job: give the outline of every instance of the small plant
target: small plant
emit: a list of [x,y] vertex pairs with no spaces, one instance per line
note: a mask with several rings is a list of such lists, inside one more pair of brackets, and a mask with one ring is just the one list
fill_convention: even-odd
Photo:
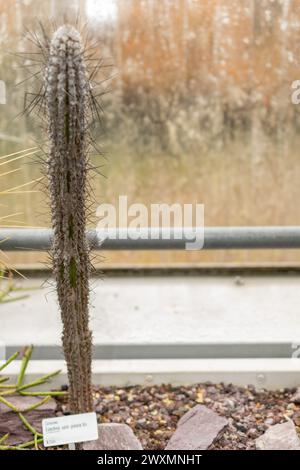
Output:
[[[0,450],[20,450],[33,447],[33,448],[38,449],[38,445],[43,441],[43,435],[40,433],[31,425],[26,417],[27,412],[37,409],[42,405],[48,402],[51,397],[64,396],[67,392],[57,391],[32,391],[31,389],[41,385],[47,382],[52,378],[60,373],[60,369],[54,372],[43,376],[29,383],[24,383],[26,371],[28,365],[33,351],[33,346],[30,346],[24,349],[24,350],[19,373],[15,383],[11,383],[9,376],[0,375],[0,403],[16,413],[23,424],[33,435],[31,440],[20,444],[16,446],[12,446],[6,443],[9,437],[9,432],[3,436],[0,436]],[[14,404],[10,402],[9,396],[15,396],[13,395],[28,396],[32,396],[41,397],[41,400],[25,409],[26,410],[19,410]],[[0,367],[0,374],[8,365],[19,357],[19,352],[15,352],[12,356],[7,359]]]
[[[13,278],[13,274],[17,272],[14,268],[9,265],[9,259],[1,251],[1,242],[6,240],[0,240],[0,303],[9,302],[26,298],[28,295],[10,295],[21,291],[28,290],[26,289],[16,287]],[[12,163],[23,159],[32,155],[36,154],[37,150],[34,146],[33,148],[26,149],[6,155],[0,157],[0,166],[5,168]],[[25,183],[0,191],[0,197],[7,196],[14,194],[35,193],[39,191],[32,189],[26,190],[23,188],[38,181],[42,178],[37,178],[39,179]],[[16,226],[15,223],[22,226],[22,222],[14,217],[21,215],[19,212],[15,214],[8,214],[0,217],[0,227],[8,227]],[[4,178],[16,172],[20,171],[20,167],[12,169],[6,169],[0,173],[0,178]]]

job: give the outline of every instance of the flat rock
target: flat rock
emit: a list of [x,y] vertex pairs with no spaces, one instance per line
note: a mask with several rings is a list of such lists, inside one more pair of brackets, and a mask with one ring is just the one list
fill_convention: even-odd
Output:
[[[4,442],[10,445],[16,445],[28,441],[32,439],[32,435],[24,426],[17,414],[1,402],[0,404],[0,437],[1,437],[9,432],[9,438]],[[51,398],[48,402],[41,405],[38,409],[26,412],[24,414],[29,423],[39,432],[42,432],[42,420],[47,417],[54,417],[57,406],[55,400]],[[44,397],[36,397],[6,396],[7,400],[23,412],[29,407],[40,401]]]
[[203,405],[197,405],[185,414],[179,421],[175,432],[166,446],[166,450],[204,450],[210,447],[228,423],[227,419],[218,415],[213,411]]
[[261,436],[255,440],[257,450],[300,450],[300,440],[295,427],[294,423],[291,421],[287,421],[286,423],[278,424],[272,426]]
[[104,423],[98,425],[99,437],[97,441],[93,441],[87,442],[83,444],[83,449],[86,450],[143,450],[140,442],[134,434],[132,430],[128,425],[119,423]]

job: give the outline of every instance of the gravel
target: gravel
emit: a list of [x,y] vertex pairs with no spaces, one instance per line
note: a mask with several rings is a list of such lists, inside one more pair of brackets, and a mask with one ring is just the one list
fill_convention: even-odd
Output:
[[[104,423],[111,422],[128,424],[141,442],[144,449],[163,450],[174,432],[178,421],[184,414],[197,404],[203,404],[228,419],[229,423],[221,437],[212,445],[210,449],[231,450],[250,450],[255,448],[255,439],[261,435],[272,425],[285,422],[289,417],[293,420],[300,433],[300,405],[291,401],[297,389],[287,389],[275,391],[257,390],[252,386],[244,387],[238,387],[231,385],[206,383],[189,386],[174,387],[170,385],[150,386],[146,387],[136,386],[120,388],[116,387],[95,387],[94,394],[95,406],[100,422]],[[63,400],[58,400],[58,415],[67,414],[69,410]]]

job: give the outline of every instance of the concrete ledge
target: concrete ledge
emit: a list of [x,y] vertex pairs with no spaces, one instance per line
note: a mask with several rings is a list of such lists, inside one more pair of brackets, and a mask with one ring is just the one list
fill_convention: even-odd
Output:
[[[91,305],[90,313],[95,349],[95,359],[182,359],[191,359],[249,357],[291,357],[294,351],[293,345],[300,344],[300,303],[299,298],[300,276],[232,277],[190,277],[180,276],[171,278],[165,277],[131,278],[107,278],[104,283],[98,279],[92,279]],[[22,300],[1,305],[0,344],[12,352],[27,344],[35,344],[35,359],[61,359],[61,320],[55,294],[49,292],[50,287],[39,289],[40,284],[45,286],[45,278],[19,281],[18,286],[25,289],[34,287],[38,289],[28,291],[28,297]]]
[[[95,384],[125,386],[138,384],[149,385],[165,383],[176,385],[198,383],[209,381],[216,383],[223,382],[243,386],[251,384],[258,388],[274,389],[283,388],[292,388],[300,385],[300,359],[177,359],[153,360],[97,360],[93,362],[93,375]],[[51,382],[51,388],[57,387],[67,382],[66,369],[64,361],[52,360],[41,360],[37,361],[33,360],[29,364],[26,380],[31,381],[39,376],[49,373],[59,368],[63,372]],[[21,361],[15,361],[5,369],[5,373],[13,378],[17,376]],[[45,389],[50,388],[46,384]]]

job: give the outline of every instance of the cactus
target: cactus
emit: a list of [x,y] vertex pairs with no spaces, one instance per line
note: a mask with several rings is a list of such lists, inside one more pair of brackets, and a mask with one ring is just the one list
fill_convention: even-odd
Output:
[[50,43],[43,78],[48,127],[49,151],[46,163],[46,169],[49,185],[53,231],[52,260],[63,326],[62,342],[68,371],[70,410],[72,414],[91,411],[93,407],[91,377],[92,340],[89,328],[89,280],[90,268],[89,249],[86,236],[87,156],[88,143],[87,132],[88,122],[87,115],[90,89],[90,85],[84,61],[83,48],[80,35],[76,29],[68,25],[59,28],[54,34]]

